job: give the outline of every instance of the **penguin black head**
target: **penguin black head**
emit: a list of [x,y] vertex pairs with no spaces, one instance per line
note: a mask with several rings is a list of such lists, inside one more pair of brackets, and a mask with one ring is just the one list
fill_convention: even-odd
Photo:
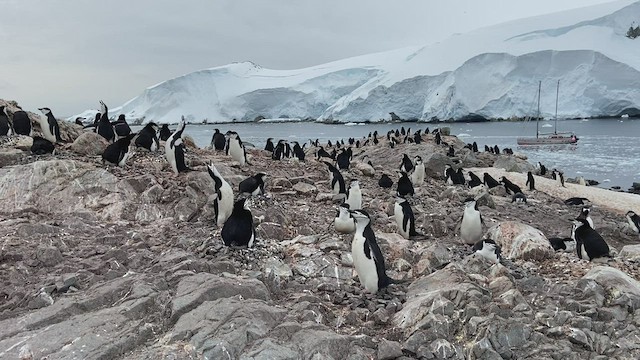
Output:
[[369,222],[370,220],[370,218],[369,213],[362,209],[358,209],[356,210],[351,210],[349,211],[352,216],[352,217],[356,219],[356,221],[364,221]]
[[357,187],[359,187],[359,181],[356,179],[352,179],[350,183],[350,187],[352,188]]
[[630,210],[630,212],[629,210],[626,214],[627,217],[632,217],[636,216],[636,213],[635,212]]
[[39,110],[45,115],[47,115],[51,113],[51,111],[48,107],[45,107],[37,109]]
[[259,172],[261,173],[257,173],[254,177],[258,179],[260,179],[264,181],[264,180],[267,176],[267,174],[265,173]]
[[145,128],[152,129],[153,131],[157,131],[158,129],[158,125],[152,121],[145,125]]
[[124,114],[120,114],[118,118],[118,121],[125,121],[125,116]]
[[407,201],[403,196],[397,195],[395,197],[395,202],[399,204],[401,204]]
[[416,165],[422,163],[422,158],[418,155],[417,154],[414,158],[414,163],[415,161]]

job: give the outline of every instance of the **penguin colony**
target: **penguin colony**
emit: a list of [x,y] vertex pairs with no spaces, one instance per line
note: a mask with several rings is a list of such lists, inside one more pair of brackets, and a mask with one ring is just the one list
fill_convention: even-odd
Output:
[[[372,161],[367,157],[358,158],[357,150],[366,146],[377,145],[385,138],[376,131],[361,139],[353,138],[320,144],[318,140],[310,140],[301,145],[295,141],[267,139],[264,150],[270,153],[273,160],[305,162],[307,152],[314,151],[314,161],[323,163],[328,172],[327,187],[340,203],[330,227],[340,234],[352,234],[351,252],[356,272],[362,286],[367,292],[375,293],[391,284],[401,282],[386,275],[385,257],[377,243],[374,227],[375,218],[364,209],[368,202],[357,179],[351,178],[348,186],[341,171],[349,171],[355,160],[372,173],[376,171]],[[91,129],[110,143],[102,155],[103,162],[122,167],[134,156],[136,147],[152,152],[160,150],[160,141],[164,141],[164,152],[166,160],[175,175],[192,170],[185,158],[186,148],[182,138],[187,123],[183,117],[173,133],[166,124],[161,129],[153,122],[148,123],[137,133],[132,132],[123,114],[112,123],[109,118],[107,105],[100,100],[101,109],[92,124],[83,127]],[[260,172],[241,181],[235,197],[231,186],[223,177],[214,164],[210,163],[205,167],[213,182],[213,206],[215,214],[215,224],[220,230],[222,241],[226,246],[252,248],[256,243],[255,223],[250,208],[254,196],[267,196],[265,185],[268,175]],[[378,186],[394,193],[393,217],[398,232],[403,238],[417,241],[424,240],[426,236],[417,231],[416,217],[412,205],[416,190],[425,183],[426,165],[420,156],[410,157],[405,153],[395,171],[396,179],[392,179],[393,169],[388,169],[379,175]],[[571,237],[548,239],[555,251],[575,251],[578,258],[588,260],[610,256],[608,244],[595,229],[589,206],[584,206],[572,223]],[[458,230],[461,243],[468,245],[471,251],[493,263],[500,263],[502,256],[500,246],[493,239],[483,238],[483,220],[476,199],[470,198],[464,202]],[[447,185],[473,188],[479,186],[490,188],[503,186],[507,194],[512,194],[512,202],[527,204],[527,197],[520,187],[504,176],[498,181],[485,172],[482,178],[472,172],[466,172],[453,161],[448,161],[441,173]],[[431,137],[434,143],[445,148],[447,157],[455,158],[455,148],[446,142],[446,138],[438,129],[412,132],[403,128],[386,133],[386,142],[391,149],[400,144],[419,144]],[[36,154],[52,153],[61,142],[60,129],[50,108],[39,108],[43,116],[37,118],[44,137],[35,136],[32,151]],[[246,149],[238,133],[231,131],[223,134],[216,128],[210,144],[211,149],[225,153],[241,167],[250,166]],[[0,107],[0,136],[22,135],[31,136],[33,131],[27,113],[21,110],[10,115],[4,107]],[[626,216],[629,226],[636,233],[640,232],[640,217],[630,210]],[[589,200],[582,198],[572,198],[565,201],[568,206],[586,205]],[[529,171],[526,184],[530,193],[536,191],[534,175]],[[550,176],[559,180],[559,186],[564,186],[563,174],[554,168]],[[485,151],[494,154],[501,154],[497,146],[485,146]],[[538,176],[547,175],[546,167],[539,162]],[[474,143],[465,146],[474,152],[478,152],[478,145]],[[502,148],[502,154],[513,154],[512,150]],[[83,124],[80,117],[75,123]]]

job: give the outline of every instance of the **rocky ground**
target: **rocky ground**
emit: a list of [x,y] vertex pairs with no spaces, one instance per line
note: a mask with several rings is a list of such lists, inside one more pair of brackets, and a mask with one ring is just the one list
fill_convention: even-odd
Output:
[[[625,226],[624,210],[600,204],[591,212],[596,227],[614,250],[614,259],[592,263],[578,259],[574,253],[553,253],[545,237],[570,236],[570,221],[581,208],[568,206],[549,188],[527,193],[530,205],[514,205],[501,187],[488,191],[445,185],[441,177],[443,165],[458,160],[465,169],[495,166],[526,171],[530,165],[514,156],[471,153],[455,137],[444,137],[458,149],[455,160],[444,155],[446,148],[435,145],[430,134],[422,145],[402,144],[391,150],[386,143],[356,150],[356,158],[344,177],[360,179],[364,200],[392,277],[406,281],[373,295],[364,293],[353,271],[349,235],[338,235],[330,226],[338,203],[329,193],[327,167],[310,156],[306,162],[272,160],[265,151],[250,149],[250,166],[240,167],[224,154],[189,146],[187,156],[193,171],[174,176],[161,153],[138,152],[124,169],[101,164],[102,140],[72,124],[64,124],[74,142],[59,146],[54,156],[30,156],[25,149],[29,139],[11,139],[0,143],[0,358],[15,359],[418,359],[634,359],[640,358],[640,250],[637,237]],[[235,190],[242,179],[261,171],[268,173],[267,195],[250,201],[259,239],[254,249],[225,248],[214,223],[211,197],[213,185],[204,165],[212,161]],[[393,179],[403,153],[424,157],[429,175],[411,200],[422,237],[407,241],[396,234],[392,212],[393,193],[376,185],[381,172],[388,171]],[[499,242],[508,258],[501,264],[492,265],[460,243],[456,228],[467,196],[478,197],[488,234]],[[374,164],[374,174],[357,160],[365,153]]]

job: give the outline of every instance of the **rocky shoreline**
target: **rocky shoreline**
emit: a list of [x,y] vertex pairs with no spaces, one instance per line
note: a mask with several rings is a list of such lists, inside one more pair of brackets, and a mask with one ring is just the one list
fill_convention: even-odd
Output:
[[[337,205],[330,193],[326,168],[309,150],[306,162],[274,161],[266,151],[249,149],[250,166],[241,167],[221,152],[187,146],[187,159],[193,171],[174,176],[161,152],[138,151],[124,168],[103,165],[99,155],[104,145],[98,136],[71,123],[63,123],[69,143],[58,147],[54,156],[34,156],[23,150],[26,138],[2,142],[0,156],[0,358],[51,359],[491,359],[640,359],[640,247],[637,235],[629,231],[623,211],[602,201],[595,204],[592,215],[596,228],[614,250],[615,257],[602,263],[579,260],[575,253],[554,253],[545,238],[570,235],[570,221],[581,208],[565,205],[560,194],[541,178],[539,191],[526,192],[530,205],[513,204],[502,187],[489,190],[445,185],[441,169],[455,158],[446,157],[446,148],[434,144],[432,135],[425,135],[423,144],[399,144],[392,150],[385,143],[358,149],[350,170],[344,172],[345,179],[357,178],[361,184],[365,209],[372,215],[374,228],[391,276],[406,281],[373,295],[364,293],[355,275],[350,252],[351,235],[339,235],[330,227]],[[212,161],[235,190],[242,179],[261,171],[269,174],[266,197],[253,198],[252,208],[258,236],[255,249],[225,248],[213,220],[213,183],[205,168]],[[406,240],[397,234],[393,216],[393,192],[376,185],[381,172],[396,170],[404,153],[423,156],[428,176],[411,201],[422,238]],[[486,228],[510,256],[503,264],[492,265],[460,243],[456,228],[467,196],[478,197]],[[500,167],[523,171],[534,167],[515,156],[471,152],[456,137],[443,137],[456,148],[457,167],[495,170]],[[373,163],[373,174],[357,160],[366,154]],[[536,229],[519,245],[509,233],[519,234]],[[524,189],[517,172],[507,175]]]

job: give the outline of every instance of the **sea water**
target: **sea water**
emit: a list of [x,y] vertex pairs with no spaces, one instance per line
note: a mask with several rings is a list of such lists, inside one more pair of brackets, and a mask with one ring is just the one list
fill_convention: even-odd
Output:
[[[573,131],[579,138],[577,145],[543,146],[517,146],[516,141],[517,137],[528,137],[535,136],[536,128],[535,122],[485,122],[463,123],[414,123],[352,124],[327,124],[307,122],[287,123],[233,123],[198,125],[187,125],[184,134],[192,137],[199,147],[209,146],[215,127],[223,133],[230,129],[238,132],[243,141],[263,149],[268,137],[274,138],[274,143],[280,139],[302,143],[317,139],[324,143],[330,139],[333,143],[337,140],[367,136],[369,132],[378,131],[380,137],[384,137],[389,129],[398,129],[402,126],[415,130],[428,128],[432,130],[437,127],[450,127],[452,135],[456,135],[463,141],[467,143],[477,142],[480,151],[484,150],[484,145],[512,148],[514,152],[522,153],[533,163],[541,162],[549,169],[557,168],[565,173],[565,178],[580,176],[600,182],[601,187],[609,188],[615,186],[627,189],[635,182],[640,182],[640,119],[591,119],[558,121],[558,132]],[[554,132],[554,121],[540,121],[540,133]],[[135,132],[140,127],[133,127]]]

